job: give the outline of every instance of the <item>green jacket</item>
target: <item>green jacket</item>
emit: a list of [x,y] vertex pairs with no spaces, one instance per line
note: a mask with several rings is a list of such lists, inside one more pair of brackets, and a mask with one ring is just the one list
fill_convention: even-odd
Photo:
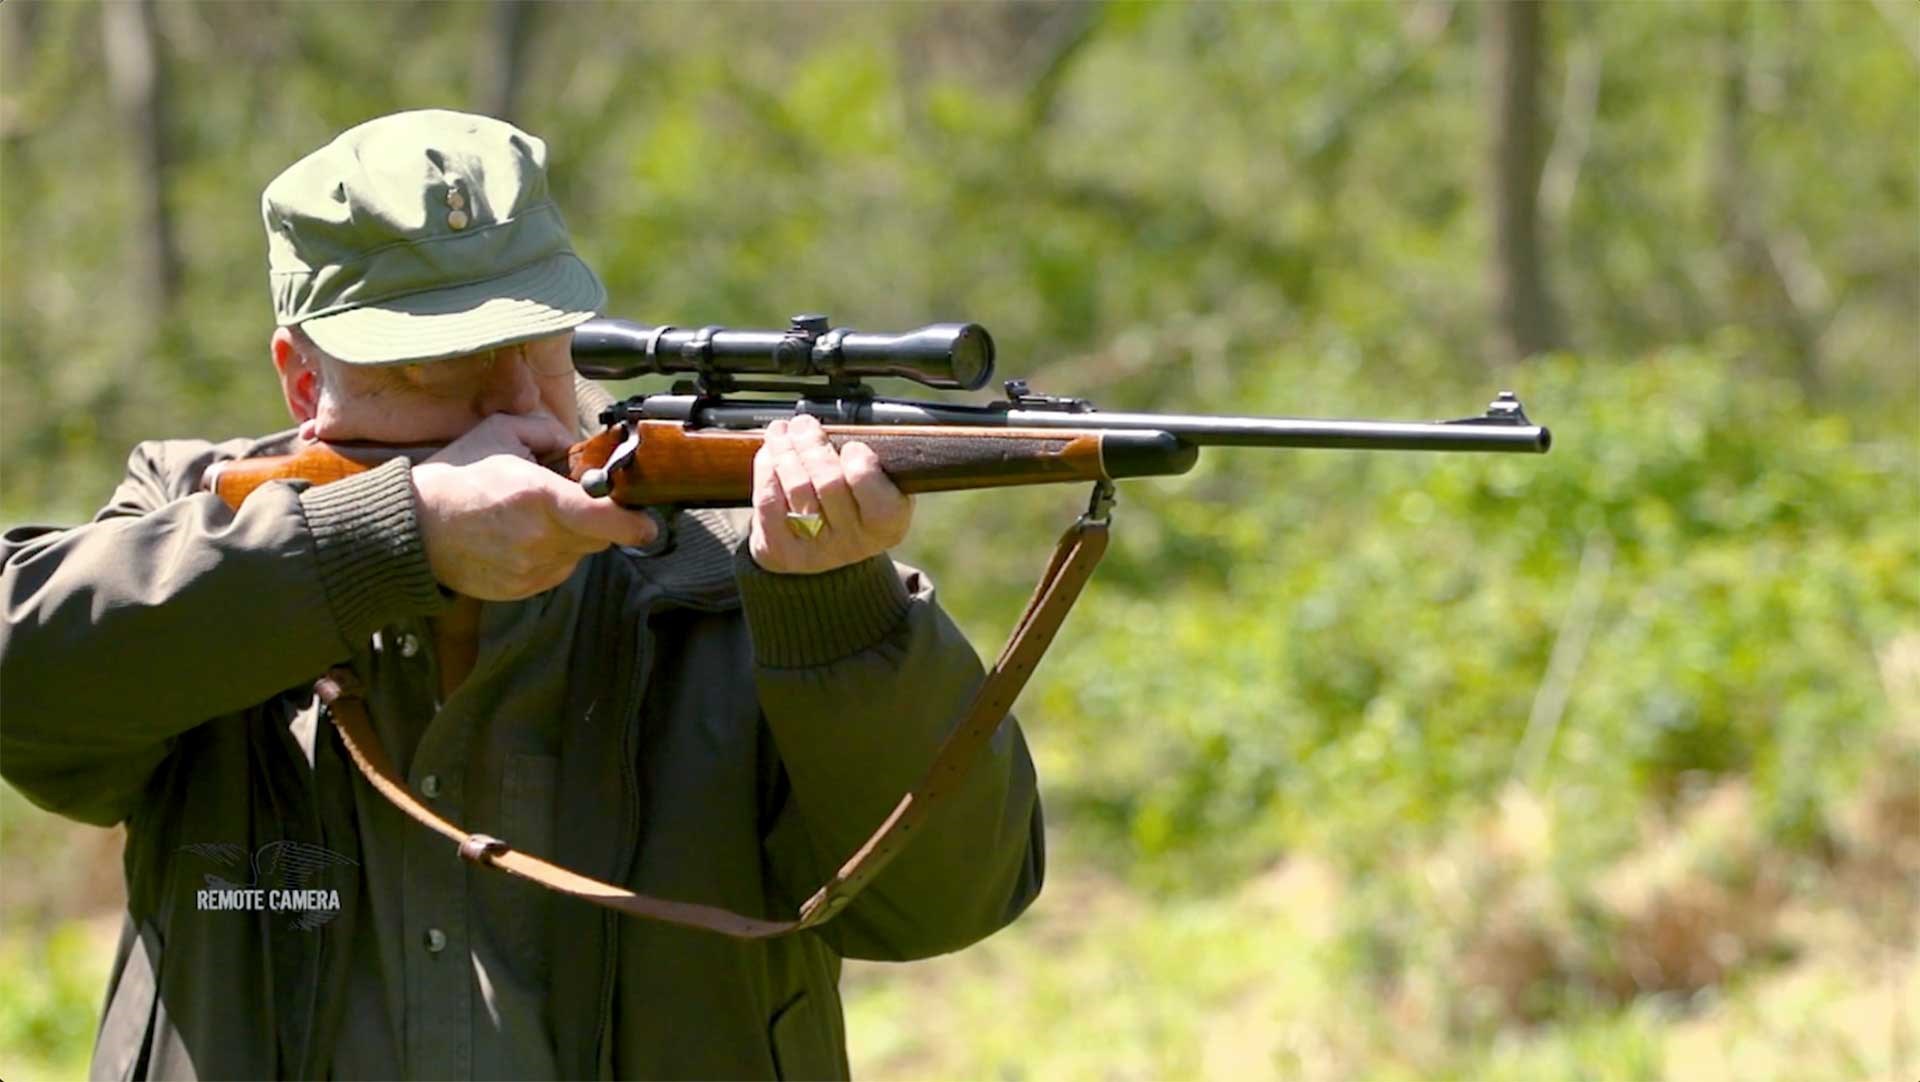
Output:
[[[282,913],[196,913],[205,866],[180,857],[182,847],[214,841],[258,847],[286,839],[359,856],[353,789],[361,785],[331,727],[298,726],[314,678],[392,622],[434,612],[444,601],[425,563],[404,462],[305,492],[270,484],[235,513],[195,487],[210,463],[288,449],[289,433],[257,441],[143,443],[111,503],[82,528],[19,528],[0,538],[0,582],[8,612],[0,638],[0,771],[40,806],[92,824],[126,823],[128,909],[94,1057],[95,1077],[326,1077],[353,934],[368,917],[356,873],[337,876],[342,913],[316,931],[293,928]],[[556,810],[559,863],[641,891],[784,917],[850,853],[918,776],[981,675],[976,655],[938,607],[925,576],[880,558],[819,576],[775,576],[754,568],[728,515],[682,514],[673,552],[647,559],[616,550],[591,558],[582,629],[570,666]],[[843,1077],[849,1072],[837,982],[842,957],[903,961],[958,949],[1006,925],[1038,894],[1044,863],[1033,764],[1011,719],[969,779],[913,844],[834,922],[781,940],[750,943],[623,918],[570,898],[555,898],[546,934],[555,980],[547,1019],[567,1077]]]

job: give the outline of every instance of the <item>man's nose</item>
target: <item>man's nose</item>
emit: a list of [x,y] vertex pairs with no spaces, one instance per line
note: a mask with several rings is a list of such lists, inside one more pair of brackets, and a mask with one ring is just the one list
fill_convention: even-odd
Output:
[[479,411],[483,416],[495,413],[528,413],[541,405],[538,387],[522,346],[508,346],[497,350],[480,393]]

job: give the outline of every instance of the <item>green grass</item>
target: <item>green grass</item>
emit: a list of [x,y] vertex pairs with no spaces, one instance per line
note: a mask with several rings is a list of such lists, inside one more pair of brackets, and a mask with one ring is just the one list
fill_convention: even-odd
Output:
[[876,1079],[1474,1079],[1528,1082],[1546,1079],[1830,1080],[1911,1077],[1920,1066],[1920,952],[1879,943],[1842,911],[1825,913],[1849,932],[1814,953],[1691,998],[1642,997],[1619,1009],[1581,1010],[1543,1025],[1512,1024],[1466,1033],[1421,1008],[1406,987],[1447,980],[1443,973],[1402,973],[1399,992],[1382,990],[1339,943],[1339,883],[1326,868],[1281,868],[1225,895],[1149,898],[1111,881],[1069,873],[1022,922],[978,948],[914,966],[853,964],[845,981],[855,1077]]

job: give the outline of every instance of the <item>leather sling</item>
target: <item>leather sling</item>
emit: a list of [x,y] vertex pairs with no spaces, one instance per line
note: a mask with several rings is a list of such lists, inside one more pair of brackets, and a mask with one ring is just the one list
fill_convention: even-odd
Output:
[[1092,508],[1064,533],[1011,636],[954,729],[942,743],[925,775],[902,797],[888,817],[824,885],[807,898],[795,919],[773,920],[748,916],[716,906],[651,897],[581,874],[517,850],[501,839],[467,830],[429,809],[401,778],[373,728],[358,677],[347,667],[332,668],[314,687],[322,707],[339,732],[349,756],[375,790],[416,821],[454,841],[464,859],[628,915],[745,939],[771,939],[821,924],[839,913],[910,841],[914,831],[965,776],[1010,709],[1106,549],[1108,538],[1107,502],[1111,490],[1097,487]]

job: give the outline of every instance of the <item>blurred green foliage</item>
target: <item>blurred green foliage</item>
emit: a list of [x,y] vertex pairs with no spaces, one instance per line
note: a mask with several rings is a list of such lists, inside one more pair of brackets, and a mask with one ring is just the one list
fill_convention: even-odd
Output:
[[[1484,380],[1484,117],[1475,7],[1427,1],[1400,5],[930,5],[534,6],[516,120],[551,141],[557,193],[621,315],[686,324],[768,325],[806,308],[874,329],[965,316],[994,329],[1008,374],[1034,375],[1071,356],[1081,392],[1132,371],[1124,402],[1226,409],[1243,375],[1278,362],[1357,363],[1376,381]],[[268,314],[255,195],[278,170],[352,123],[401,107],[464,105],[494,24],[480,5],[195,3],[159,5],[168,172],[144,177],[107,95],[98,6],[8,4],[0,160],[7,198],[0,205],[0,374],[6,510],[86,509],[98,501],[134,438],[278,427],[285,417],[263,368]],[[1841,410],[1913,401],[1916,178],[1914,20],[1862,4],[1727,4],[1555,9],[1544,91],[1556,136],[1548,266],[1581,354],[1619,358],[1736,329],[1740,369],[1793,375]],[[1725,158],[1816,328],[1811,353],[1777,327],[1782,303],[1727,251]],[[144,304],[132,254],[147,236],[139,198],[162,184],[185,272],[178,297],[162,312]],[[1403,394],[1367,403],[1381,413],[1452,408]],[[1579,69],[1595,76],[1590,104],[1563,86]],[[1744,88],[1737,112],[1722,107],[1724,84]],[[1149,348],[1113,357],[1138,336]]]
[[0,945],[0,967],[13,976],[6,992],[0,994],[0,1050],[13,1079],[85,1077],[103,988],[102,977],[112,954],[112,941],[101,937],[98,929],[78,921],[64,921],[53,927],[49,935],[33,938],[8,936]]
[[[974,318],[996,333],[1002,373],[1117,409],[1417,418],[1475,414],[1496,388],[1512,387],[1557,438],[1545,459],[1218,450],[1189,477],[1124,488],[1112,554],[1024,701],[1050,812],[1072,860],[1104,864],[1170,905],[1138,932],[1153,981],[1175,981],[1195,941],[1219,939],[1222,959],[1273,945],[1219,932],[1183,939],[1193,897],[1294,853],[1316,853],[1358,883],[1326,980],[1420,980],[1452,963],[1407,921],[1454,921],[1410,862],[1461,834],[1512,781],[1538,794],[1557,827],[1549,875],[1580,897],[1587,878],[1642,840],[1641,823],[1728,779],[1745,779],[1766,846],[1809,857],[1831,849],[1835,808],[1871,764],[1892,710],[1876,661],[1920,616],[1920,9],[1877,3],[1550,5],[1543,92],[1550,141],[1541,199],[1549,281],[1569,332],[1568,352],[1513,367],[1488,362],[1487,103],[1478,6],[1416,0],[1400,4],[532,5],[515,121],[550,140],[558,199],[623,317],[764,327],[809,309],[870,330]],[[349,125],[398,108],[471,105],[498,26],[488,5],[171,3],[156,8],[166,84],[165,175],[144,175],[107,92],[100,5],[15,3],[0,18],[0,520],[78,521],[104,500],[133,441],[268,431],[286,423],[263,350],[270,326],[256,198],[273,174]],[[926,498],[904,559],[928,567],[983,651],[998,640],[1079,495],[1041,490]],[[1527,1075],[1649,1064],[1663,1005],[1599,1006],[1548,996],[1564,1038],[1531,1052],[1470,1028],[1458,1056],[1334,1058],[1355,1067]],[[0,1047],[68,1059],[78,992],[42,984],[27,998],[0,996]],[[133,268],[151,233],[141,198],[161,185],[184,272],[177,296],[157,306]],[[1395,1019],[1311,998],[1279,1007],[1351,1045],[1394,1046]],[[1149,1071],[1206,1069],[1179,1020],[1117,996],[1118,1027],[1172,1027]],[[1003,1071],[1033,1033],[941,1064]],[[9,967],[61,966],[59,939],[11,948]],[[1223,967],[1191,989],[1231,999],[1244,971]],[[1040,991],[1064,1003],[1080,995],[1071,966]],[[1112,1074],[1027,1050],[1031,1063]]]
[[[1213,452],[1193,476],[1130,493],[1118,513],[1116,547],[1032,707],[1053,758],[1043,766],[1052,791],[1146,862],[1175,850],[1257,859],[1296,844],[1339,853],[1362,869],[1429,843],[1516,773],[1518,747],[1586,547],[1606,538],[1613,551],[1587,647],[1543,775],[1557,798],[1591,824],[1597,848],[1630,840],[1638,810],[1719,774],[1752,774],[1781,842],[1817,841],[1822,797],[1843,789],[1887,713],[1873,652],[1920,615],[1920,476],[1909,444],[1858,442],[1843,417],[1815,414],[1787,380],[1736,377],[1731,359],[1673,350],[1631,365],[1552,360],[1528,373],[1525,398],[1561,428],[1546,459]],[[1299,385],[1276,377],[1261,402]]]

